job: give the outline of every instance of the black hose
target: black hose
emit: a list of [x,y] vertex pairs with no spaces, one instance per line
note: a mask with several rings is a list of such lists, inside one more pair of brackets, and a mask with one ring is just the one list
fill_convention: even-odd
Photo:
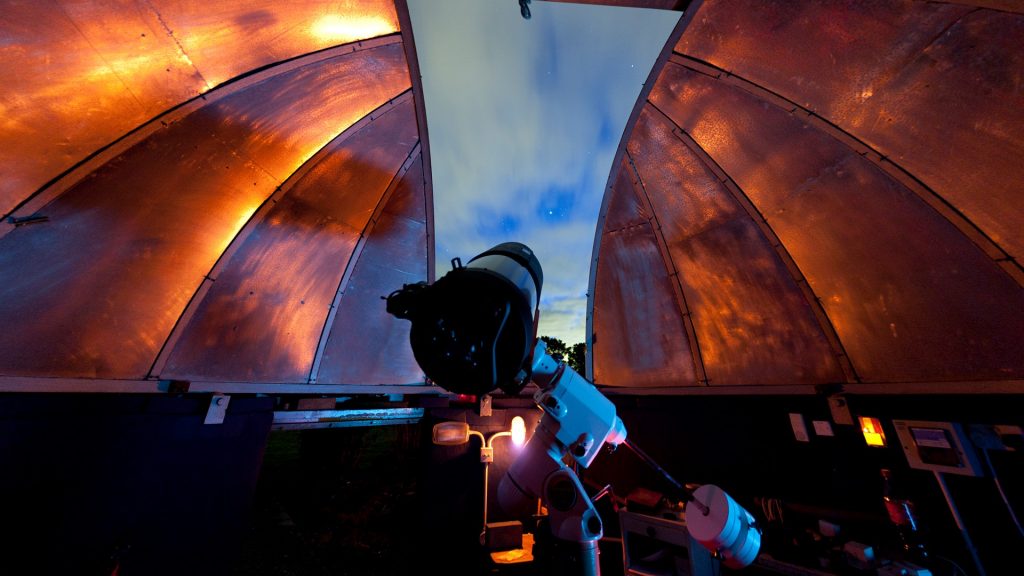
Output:
[[688,489],[677,481],[652,458],[649,456],[631,441],[628,439],[622,443],[627,447],[642,460],[660,474],[674,487],[685,502],[691,502],[705,515],[709,515],[709,508],[703,503],[695,499],[692,491]]

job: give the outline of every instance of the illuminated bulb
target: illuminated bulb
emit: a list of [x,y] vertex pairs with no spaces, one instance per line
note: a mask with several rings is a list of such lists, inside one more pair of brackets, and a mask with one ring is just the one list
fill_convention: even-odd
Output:
[[859,419],[863,435],[868,446],[877,447],[885,447],[887,444],[881,422],[875,418],[865,417],[861,416]]
[[525,423],[523,418],[519,416],[515,416],[512,421],[511,428],[511,438],[513,443],[517,446],[521,446],[525,443],[526,434]]

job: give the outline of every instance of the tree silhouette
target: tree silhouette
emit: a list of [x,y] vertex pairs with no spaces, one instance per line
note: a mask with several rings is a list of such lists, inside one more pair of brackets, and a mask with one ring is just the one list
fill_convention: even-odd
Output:
[[548,354],[557,359],[565,361],[570,367],[582,376],[586,377],[585,364],[586,347],[585,343],[577,343],[570,346],[563,341],[557,338],[548,336],[541,336],[538,338],[547,344]]
[[589,379],[589,377],[586,372],[586,344],[581,342],[575,344],[570,348],[567,363],[578,373],[582,376]]

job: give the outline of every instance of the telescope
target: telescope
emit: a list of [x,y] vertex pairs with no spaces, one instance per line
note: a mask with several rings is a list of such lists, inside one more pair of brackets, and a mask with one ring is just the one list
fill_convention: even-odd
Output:
[[497,389],[515,395],[531,382],[538,387],[533,399],[544,412],[536,431],[498,486],[498,504],[509,514],[524,516],[539,498],[547,507],[553,537],[579,544],[582,573],[599,575],[598,543],[604,533],[601,518],[573,469],[565,463],[567,459],[586,469],[605,446],[613,449],[623,443],[661,474],[675,487],[686,504],[687,527],[694,539],[712,551],[729,568],[742,568],[753,562],[760,548],[760,534],[751,515],[716,485],[703,485],[691,493],[627,439],[627,431],[612,402],[567,364],[552,357],[536,336],[543,274],[540,262],[530,248],[518,242],[501,243],[463,263],[457,258],[452,260],[452,270],[433,283],[408,284],[386,297],[388,313],[411,322],[410,343],[417,362],[431,382],[455,394],[483,395]]

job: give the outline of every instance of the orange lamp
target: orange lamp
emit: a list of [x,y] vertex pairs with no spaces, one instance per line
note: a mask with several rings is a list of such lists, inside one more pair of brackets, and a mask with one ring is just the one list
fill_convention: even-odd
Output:
[[868,446],[877,447],[884,447],[887,445],[885,435],[880,420],[874,418],[861,416],[858,417],[863,435]]

